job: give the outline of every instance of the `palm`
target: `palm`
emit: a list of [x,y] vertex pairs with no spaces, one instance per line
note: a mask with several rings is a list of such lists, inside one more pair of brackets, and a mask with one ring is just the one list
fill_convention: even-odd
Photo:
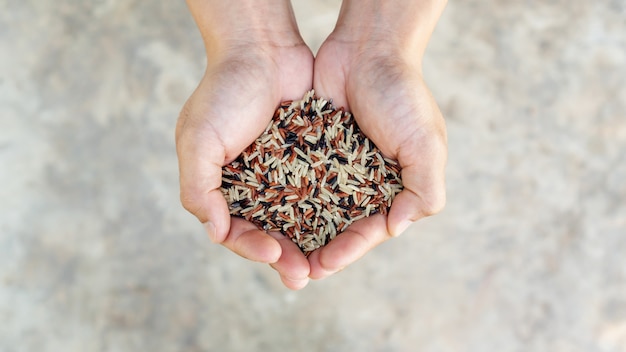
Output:
[[314,86],[318,94],[334,98],[336,105],[342,106],[351,111],[362,130],[380,149],[387,156],[397,159],[403,168],[402,175],[405,190],[396,197],[388,218],[378,215],[357,222],[348,228],[344,234],[310,257],[312,277],[322,277],[353,262],[370,249],[391,236],[399,234],[406,227],[404,221],[408,219],[413,221],[436,212],[442,206],[443,188],[443,171],[446,159],[445,134],[445,125],[436,103],[422,80],[419,66],[397,56],[377,54],[377,50],[362,50],[349,44],[329,39],[320,49],[315,62]]
[[192,125],[194,133],[212,135],[217,141],[206,141],[212,144],[211,148],[217,152],[218,147],[223,148],[224,156],[224,163],[230,162],[260,135],[269,122],[277,105],[283,100],[296,98],[310,88],[312,80],[311,53],[305,48],[293,48],[291,49],[281,49],[283,60],[289,56],[295,59],[279,62],[263,53],[240,55],[234,59],[226,58],[210,64],[204,77],[196,90],[186,103],[179,125],[179,134],[188,125]]

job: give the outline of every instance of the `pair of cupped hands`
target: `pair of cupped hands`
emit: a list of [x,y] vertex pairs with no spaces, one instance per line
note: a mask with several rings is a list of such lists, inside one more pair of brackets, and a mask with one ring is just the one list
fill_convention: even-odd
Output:
[[[284,285],[291,289],[302,289],[312,279],[321,279],[338,272],[384,241],[401,234],[411,223],[442,210],[445,202],[445,183],[444,178],[447,150],[445,123],[440,111],[422,77],[421,58],[380,41],[361,42],[345,40],[331,34],[315,57],[303,41],[294,43],[244,42],[229,45],[218,53],[209,54],[207,70],[199,85],[182,109],[176,129],[176,141],[180,172],[181,199],[183,206],[202,222],[211,240],[250,260],[268,264],[278,272]],[[305,257],[296,244],[280,233],[266,233],[245,220],[230,216],[226,201],[220,190],[223,166],[231,162],[264,131],[279,103],[286,100],[299,100],[313,87],[317,96],[332,100],[335,106],[342,107],[351,112],[362,130],[379,148],[385,156],[399,161],[404,190],[397,195],[387,216],[377,214],[355,222],[328,244]]]

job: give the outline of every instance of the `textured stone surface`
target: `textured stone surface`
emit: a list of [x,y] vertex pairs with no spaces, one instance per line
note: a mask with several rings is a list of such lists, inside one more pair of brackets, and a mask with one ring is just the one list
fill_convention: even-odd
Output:
[[[503,351],[626,352],[626,75],[626,4],[623,0],[538,2],[456,1],[449,4],[427,51],[424,73],[447,119],[449,131],[448,206],[442,214],[414,225],[406,235],[382,245],[345,271],[296,293],[284,289],[271,268],[248,262],[207,240],[200,225],[179,206],[173,132],[176,114],[204,71],[202,42],[182,1],[159,2],[108,0],[89,2],[70,0],[47,2],[0,0],[0,189],[0,351],[366,351]],[[305,39],[316,49],[333,26],[340,1],[294,1]]]

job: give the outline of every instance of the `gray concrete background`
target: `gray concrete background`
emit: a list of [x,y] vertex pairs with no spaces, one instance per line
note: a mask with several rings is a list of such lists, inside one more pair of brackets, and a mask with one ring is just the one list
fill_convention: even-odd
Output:
[[[23,1],[0,0],[0,163],[0,351],[513,351],[626,352],[626,4],[624,0],[600,1],[451,1],[428,48],[425,66],[426,77],[447,119],[449,131],[448,205],[443,213],[414,225],[406,235],[382,245],[345,271],[294,293],[283,288],[271,268],[246,261],[209,242],[199,224],[179,206],[173,132],[177,112],[203,73],[204,57],[201,41],[183,1],[96,0]],[[332,28],[340,1],[299,1],[294,1],[304,38],[316,49]]]

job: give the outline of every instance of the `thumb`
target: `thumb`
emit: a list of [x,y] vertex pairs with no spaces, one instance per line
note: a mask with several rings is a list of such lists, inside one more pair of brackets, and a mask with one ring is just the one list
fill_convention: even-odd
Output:
[[405,189],[394,198],[388,217],[388,229],[391,235],[398,236],[403,232],[414,222],[422,218],[433,215],[441,211],[445,205],[446,194],[445,185],[445,167],[447,156],[447,149],[444,137],[435,134],[423,136],[417,140],[413,140],[409,145],[400,150],[398,161],[402,167],[401,178]]
[[183,207],[198,218],[204,225],[211,240],[217,243],[221,243],[225,240],[230,229],[230,216],[226,201],[220,190],[222,175],[222,167],[225,157],[225,151],[221,141],[211,128],[191,128],[185,125],[184,117],[182,115],[177,127],[176,144],[179,163],[180,185],[180,196]]

